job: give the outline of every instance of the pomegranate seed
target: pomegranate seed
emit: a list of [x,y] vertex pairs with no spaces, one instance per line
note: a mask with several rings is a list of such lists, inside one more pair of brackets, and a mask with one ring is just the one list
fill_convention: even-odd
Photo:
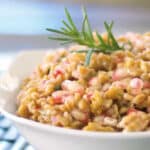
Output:
[[75,81],[65,80],[62,84],[62,89],[65,90],[69,91],[74,92],[80,93],[82,95],[84,91],[84,87],[82,85]]
[[120,68],[118,69],[114,72],[113,72],[112,76],[112,80],[115,81],[122,79],[128,75],[127,70],[125,69]]
[[54,104],[63,104],[64,102],[64,97],[70,96],[70,94],[66,91],[56,91],[52,93],[53,101],[54,99]]
[[142,80],[138,78],[133,78],[130,82],[130,84],[131,88],[136,89],[142,89],[144,84]]
[[98,80],[97,81],[97,77],[92,77],[88,82],[89,87],[90,86],[93,86],[97,84]]
[[64,74],[63,70],[59,69],[56,69],[53,74],[56,79],[59,75],[63,75]]
[[127,112],[127,114],[136,113],[138,111],[134,108],[129,108]]
[[150,82],[146,81],[145,80],[143,87],[146,88],[150,88]]

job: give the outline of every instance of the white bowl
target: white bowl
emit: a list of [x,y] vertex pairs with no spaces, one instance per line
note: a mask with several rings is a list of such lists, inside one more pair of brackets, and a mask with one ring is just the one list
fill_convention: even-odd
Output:
[[38,150],[77,150],[112,150],[110,149],[117,150],[150,150],[150,132],[123,133],[114,133],[92,132],[74,130],[56,127],[42,124],[16,116],[15,114],[16,108],[16,96],[19,86],[19,85],[23,78],[30,74],[35,66],[41,62],[44,55],[46,51],[31,51],[29,52],[24,52],[21,54],[13,61],[6,74],[1,77],[0,82],[0,110],[6,117],[10,119],[13,123],[19,130],[22,135]]

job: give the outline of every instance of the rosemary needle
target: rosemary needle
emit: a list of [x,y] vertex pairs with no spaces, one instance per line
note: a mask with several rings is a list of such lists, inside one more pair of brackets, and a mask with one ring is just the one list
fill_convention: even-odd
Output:
[[67,44],[74,43],[86,46],[88,48],[84,50],[79,50],[73,51],[71,52],[82,53],[86,53],[85,65],[87,66],[90,64],[90,60],[93,52],[94,54],[96,51],[96,53],[100,52],[105,53],[111,53],[115,51],[123,49],[124,48],[120,47],[112,32],[113,23],[112,21],[109,25],[105,20],[104,25],[108,36],[107,41],[103,39],[103,37],[97,32],[96,31],[96,35],[98,39],[99,44],[97,45],[94,40],[91,27],[86,10],[87,9],[83,8],[83,14],[82,29],[80,30],[77,28],[67,8],[65,8],[65,13],[67,21],[63,20],[62,23],[64,26],[59,29],[46,28],[48,29],[46,30],[56,34],[58,36],[50,36],[49,39],[54,40],[61,41],[61,44]]

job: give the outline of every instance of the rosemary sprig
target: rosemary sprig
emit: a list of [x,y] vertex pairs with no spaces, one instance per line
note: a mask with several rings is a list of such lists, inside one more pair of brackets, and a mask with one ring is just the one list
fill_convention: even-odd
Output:
[[88,50],[85,61],[85,66],[88,66],[90,62],[90,61],[93,51],[91,48],[90,50]]
[[96,52],[96,53],[101,52],[106,53],[110,53],[124,48],[120,47],[112,32],[113,23],[112,21],[109,25],[107,22],[104,22],[104,26],[106,30],[108,37],[107,41],[105,41],[101,35],[97,32],[96,33],[99,43],[100,44],[96,44],[94,40],[91,27],[86,10],[87,9],[83,8],[83,18],[82,27],[81,31],[77,29],[77,28],[67,8],[65,8],[65,12],[67,20],[68,21],[62,20],[62,22],[64,26],[57,30],[58,29],[47,28],[47,30],[54,33],[58,35],[59,36],[53,37],[55,36],[50,36],[49,39],[54,40],[61,41],[61,45],[62,44],[76,43],[82,45],[87,46],[87,50],[82,50],[72,51],[75,52],[82,53],[86,53],[85,65],[87,66],[89,65],[92,54]]

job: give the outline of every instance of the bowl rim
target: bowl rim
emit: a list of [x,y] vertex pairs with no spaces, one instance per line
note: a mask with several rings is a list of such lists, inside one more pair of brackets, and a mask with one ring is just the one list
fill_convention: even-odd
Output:
[[45,132],[46,131],[54,133],[63,135],[67,135],[79,137],[88,138],[92,138],[101,139],[99,138],[108,139],[119,139],[117,138],[126,139],[137,139],[150,138],[150,132],[146,131],[148,132],[101,132],[87,131],[71,129],[64,128],[50,125],[44,124],[31,120],[17,116],[6,111],[0,108],[0,111],[1,113],[12,121],[18,123],[16,124],[25,125],[28,127],[31,127]]

